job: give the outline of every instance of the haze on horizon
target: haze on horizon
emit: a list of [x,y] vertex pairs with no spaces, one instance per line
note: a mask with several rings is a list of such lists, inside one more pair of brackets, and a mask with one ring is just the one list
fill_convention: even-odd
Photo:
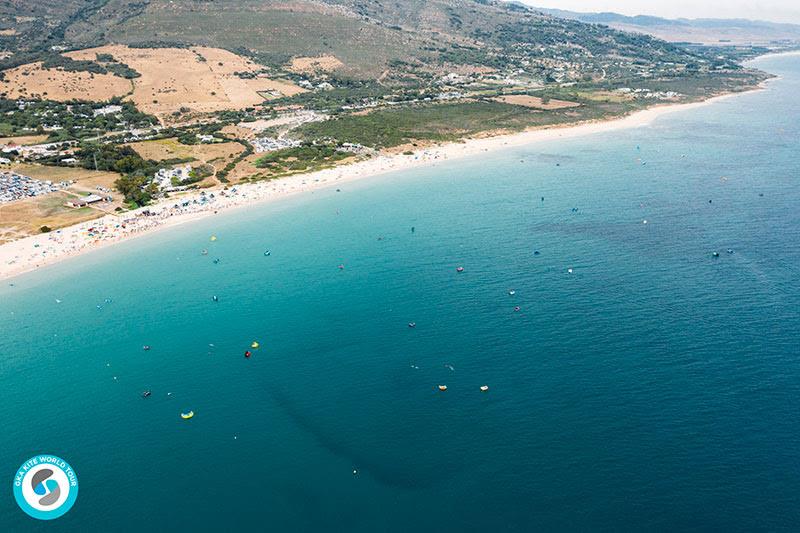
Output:
[[741,18],[800,24],[800,2],[793,0],[660,0],[644,2],[640,0],[520,0],[524,3],[536,7],[560,9],[581,12],[613,12],[631,16],[638,15],[648,15],[669,18]]

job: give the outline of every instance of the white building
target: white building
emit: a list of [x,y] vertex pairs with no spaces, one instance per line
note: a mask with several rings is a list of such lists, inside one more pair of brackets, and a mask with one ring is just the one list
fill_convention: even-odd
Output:
[[186,165],[185,167],[179,167],[171,169],[162,168],[154,175],[154,181],[160,190],[165,191],[173,190],[176,186],[173,182],[173,178],[179,183],[189,178],[192,169],[190,165]]
[[99,116],[119,113],[123,110],[121,105],[108,105],[101,108],[93,110],[93,114],[95,117]]

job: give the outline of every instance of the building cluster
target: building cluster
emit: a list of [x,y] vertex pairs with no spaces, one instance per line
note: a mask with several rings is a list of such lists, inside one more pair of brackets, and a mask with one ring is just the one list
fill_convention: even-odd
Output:
[[155,174],[153,182],[158,186],[159,190],[167,192],[176,190],[180,190],[180,184],[185,180],[189,179],[192,169],[190,165],[185,165],[187,166],[168,169],[164,168],[161,169]]
[[641,99],[670,100],[675,100],[682,96],[681,93],[673,91],[653,91],[648,89],[640,88],[633,89],[633,88],[624,87],[616,90],[617,92],[633,96],[634,98]]
[[257,153],[270,152],[288,148],[299,147],[302,143],[297,140],[264,137],[252,139],[251,143]]
[[60,190],[64,184],[57,184],[50,181],[43,181],[39,180],[13,172],[5,171],[0,173],[0,203],[5,203],[46,194]]

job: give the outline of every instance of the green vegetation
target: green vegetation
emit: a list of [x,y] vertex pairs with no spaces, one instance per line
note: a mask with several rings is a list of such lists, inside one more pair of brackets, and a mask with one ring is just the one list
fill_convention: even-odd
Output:
[[42,62],[43,67],[49,69],[59,69],[67,71],[82,72],[89,72],[95,74],[111,74],[128,79],[140,77],[140,74],[125,64],[118,62],[110,54],[97,54],[97,61],[81,60],[75,60],[63,55],[57,54],[49,54]]
[[[118,131],[131,127],[138,128],[146,128],[157,123],[155,118],[138,111],[133,103],[114,100],[107,102],[59,102],[48,100],[19,101],[0,98],[0,131],[5,135],[22,135],[34,133],[43,133],[49,130],[49,142],[56,142],[93,137],[107,132]],[[118,113],[100,114],[95,116],[94,112],[110,104],[118,105],[122,108]]]
[[146,206],[158,192],[157,188],[154,184],[150,183],[153,175],[161,166],[155,161],[145,160],[129,147],[110,144],[87,143],[82,146],[76,154],[81,166],[88,169],[114,171],[124,175],[115,182],[115,187],[123,194],[126,202],[136,206]]
[[283,174],[314,169],[329,165],[346,158],[351,154],[336,149],[334,145],[305,143],[298,147],[284,149],[269,153],[259,158],[255,164],[257,168],[268,169],[273,174]]
[[[579,108],[562,111],[544,112],[523,107],[490,101],[438,104],[428,104],[378,110],[365,115],[345,115],[333,120],[305,125],[300,130],[305,139],[328,138],[341,142],[355,143],[376,148],[386,148],[405,144],[416,140],[439,141],[454,141],[463,137],[489,131],[517,131],[531,126],[551,124],[591,117],[595,113]],[[611,109],[597,109],[597,113],[616,111]],[[616,109],[619,113],[625,109]]]
[[236,138],[232,140],[244,146],[245,150],[236,157],[231,160],[222,170],[217,171],[216,176],[219,181],[223,183],[228,183],[227,175],[242,161],[254,153],[254,148],[250,143],[245,140]]

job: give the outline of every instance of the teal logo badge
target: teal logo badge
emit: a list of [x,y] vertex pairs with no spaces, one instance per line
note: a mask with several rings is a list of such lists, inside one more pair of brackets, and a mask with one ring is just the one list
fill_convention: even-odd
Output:
[[49,520],[57,518],[65,514],[74,504],[78,494],[78,482],[76,473],[67,462],[57,456],[46,454],[42,454],[30,458],[21,465],[14,478],[13,485],[13,490],[16,501],[20,508],[33,518],[44,520]]

